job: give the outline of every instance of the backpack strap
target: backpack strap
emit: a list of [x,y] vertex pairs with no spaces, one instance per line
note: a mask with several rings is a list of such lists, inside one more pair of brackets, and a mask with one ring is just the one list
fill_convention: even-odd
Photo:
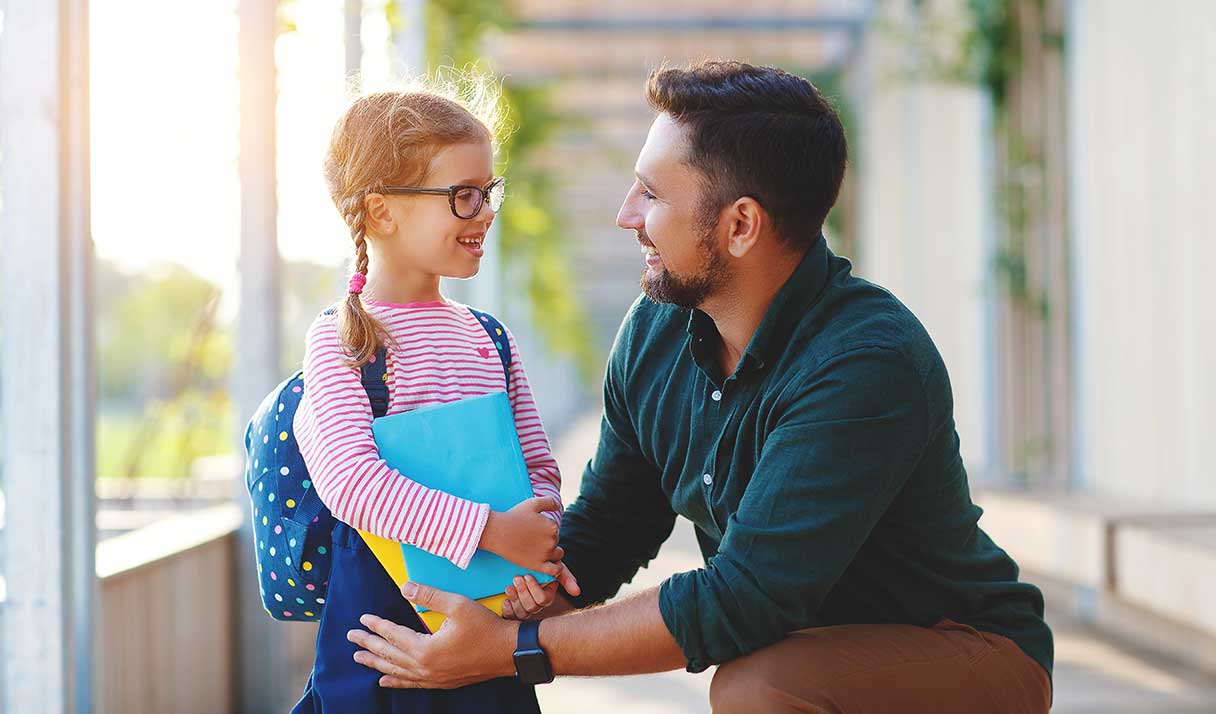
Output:
[[486,332],[497,349],[503,368],[505,380],[509,391],[511,362],[512,358],[510,348],[505,329],[501,323],[490,314],[468,307],[467,309],[473,314]]

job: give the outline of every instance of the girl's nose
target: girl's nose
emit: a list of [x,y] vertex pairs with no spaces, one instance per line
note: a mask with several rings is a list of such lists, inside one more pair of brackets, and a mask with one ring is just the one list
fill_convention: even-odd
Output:
[[474,219],[489,222],[495,218],[496,213],[490,205],[490,201],[486,200],[483,203],[478,213],[474,217]]

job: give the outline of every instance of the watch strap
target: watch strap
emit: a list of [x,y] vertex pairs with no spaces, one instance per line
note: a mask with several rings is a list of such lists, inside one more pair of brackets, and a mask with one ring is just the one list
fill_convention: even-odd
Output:
[[538,631],[541,620],[525,620],[520,623],[517,640],[516,651],[540,650]]

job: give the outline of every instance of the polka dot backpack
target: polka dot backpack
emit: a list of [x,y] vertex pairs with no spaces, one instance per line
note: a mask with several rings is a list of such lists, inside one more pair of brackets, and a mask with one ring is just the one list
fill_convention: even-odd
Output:
[[[260,593],[265,611],[274,619],[286,621],[319,621],[326,596],[331,562],[329,552],[335,519],[313,488],[293,433],[294,417],[305,388],[302,371],[298,371],[271,391],[255,412],[246,429],[246,485],[250,496]],[[361,378],[376,419],[387,414],[389,396],[385,374],[386,356],[383,346],[362,370]],[[469,308],[495,344],[509,383],[510,352],[503,327],[494,317]],[[333,307],[322,314],[333,314]]]

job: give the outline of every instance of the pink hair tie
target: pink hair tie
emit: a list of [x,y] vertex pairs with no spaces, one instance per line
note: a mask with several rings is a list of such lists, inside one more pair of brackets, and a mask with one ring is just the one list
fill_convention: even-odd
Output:
[[366,276],[359,273],[354,273],[349,280],[349,293],[354,294],[360,294],[362,291],[366,283]]

